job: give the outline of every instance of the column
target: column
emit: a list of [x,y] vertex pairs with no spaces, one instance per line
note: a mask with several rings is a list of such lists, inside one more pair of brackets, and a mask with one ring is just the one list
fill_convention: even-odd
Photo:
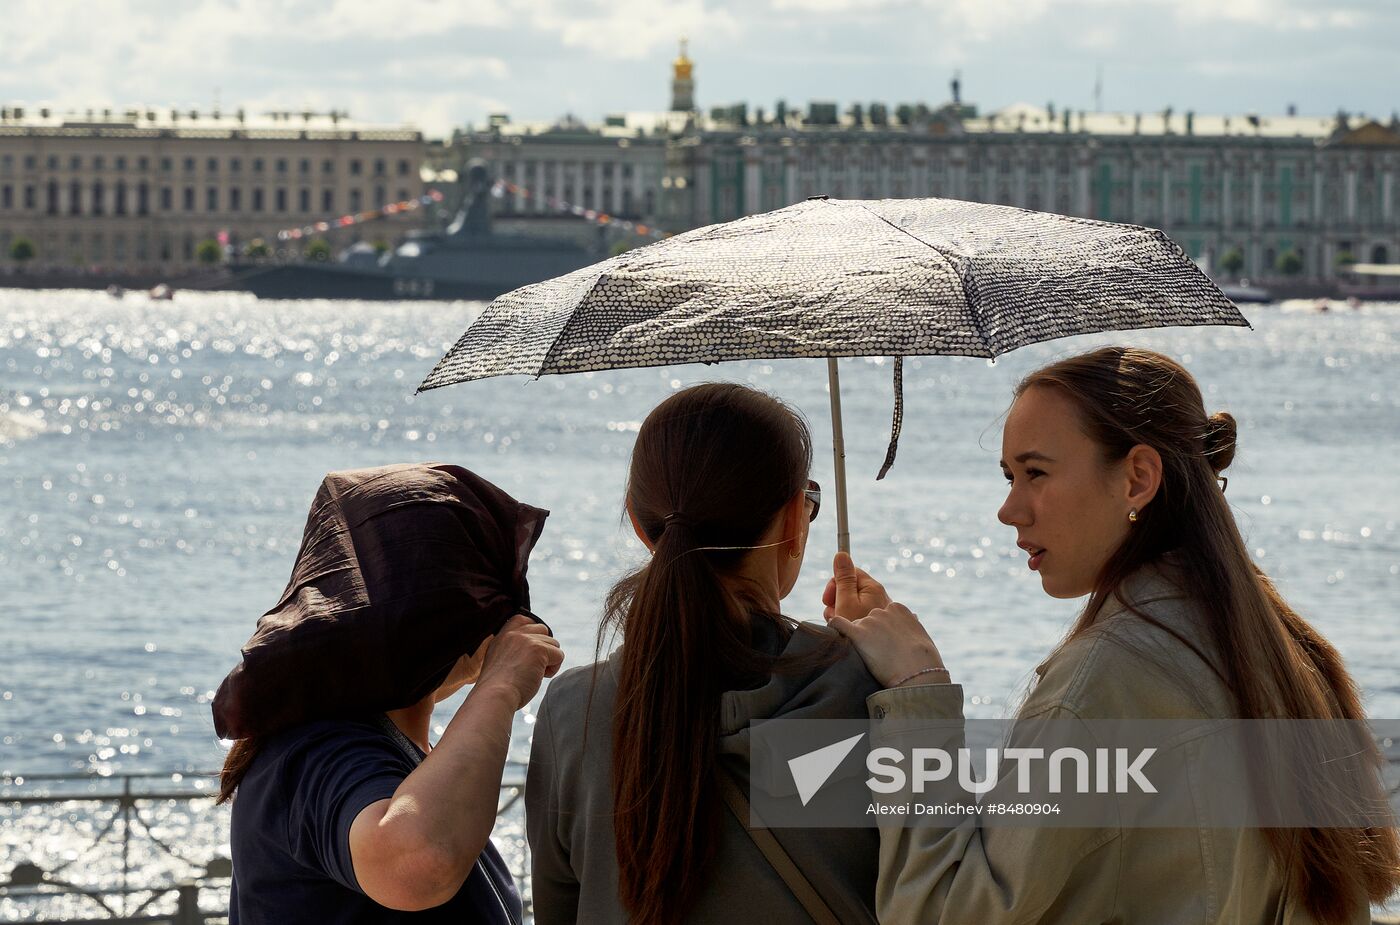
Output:
[[1161,174],[1159,191],[1160,197],[1161,227],[1165,229],[1172,224],[1171,203],[1170,189],[1171,185],[1170,177],[1171,165],[1169,161],[1164,158],[1161,164]]
[[[563,199],[564,185],[565,169],[564,162],[561,160],[555,162],[554,169],[553,194],[556,199]],[[550,209],[547,204],[546,210],[553,213],[557,213],[557,208]]]
[[1384,224],[1388,226],[1392,222],[1393,212],[1393,175],[1389,169],[1382,172],[1381,183],[1381,217]]
[[1264,219],[1262,189],[1262,164],[1256,160],[1251,163],[1251,225],[1254,229],[1258,229],[1262,226]]
[[[1311,166],[1313,174],[1313,184],[1311,208],[1309,214],[1310,221],[1316,229],[1321,229],[1324,225],[1325,214],[1324,201],[1324,173],[1323,164],[1315,161]],[[1325,264],[1330,275],[1330,253]]]
[[694,162],[693,193],[694,213],[693,220],[696,226],[710,224],[713,220],[711,214],[711,189],[712,185],[711,166],[708,154],[697,154]]
[[1076,199],[1075,211],[1076,215],[1088,217],[1091,213],[1091,162],[1088,152],[1081,152],[1076,169]]
[[1222,160],[1219,166],[1222,178],[1221,185],[1220,208],[1220,215],[1219,224],[1222,231],[1228,230],[1232,217],[1232,197],[1231,170],[1232,164],[1227,160]]
[[545,173],[542,161],[537,160],[532,163],[531,178],[529,185],[532,195],[532,206],[534,212],[541,213],[545,211],[546,207],[543,194],[545,182]]
[[761,153],[757,146],[749,146],[744,149],[744,200],[741,204],[742,214],[750,215],[762,212],[761,201]]
[[[1348,221],[1355,223],[1357,216],[1357,175],[1354,167],[1349,167],[1345,174],[1345,189],[1344,194],[1345,216]],[[1357,259],[1361,259],[1359,253]]]
[[593,165],[593,178],[594,200],[589,207],[602,211],[609,211],[611,207],[610,203],[604,199],[605,186],[603,178],[603,161],[595,161]]

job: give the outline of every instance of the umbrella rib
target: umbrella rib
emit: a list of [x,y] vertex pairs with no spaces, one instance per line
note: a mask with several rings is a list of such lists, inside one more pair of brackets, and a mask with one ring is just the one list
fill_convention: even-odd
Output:
[[[983,323],[974,301],[975,293],[970,291],[969,280],[954,262],[936,246],[882,216],[857,200],[854,204],[878,220],[925,246],[947,264],[958,280],[969,316],[976,327],[977,334],[994,358],[997,352],[987,336]],[[970,288],[975,289],[975,281]]]
[[534,374],[536,381],[543,376],[547,367],[553,358],[556,350],[578,316],[577,309],[584,304],[599,286],[602,280],[608,276],[607,271],[598,275],[585,293],[575,301],[574,308],[545,353],[538,369]]

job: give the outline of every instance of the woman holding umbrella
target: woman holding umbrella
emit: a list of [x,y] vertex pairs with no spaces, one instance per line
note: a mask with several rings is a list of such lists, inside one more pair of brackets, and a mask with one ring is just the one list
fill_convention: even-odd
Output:
[[[1206,415],[1199,388],[1186,370],[1162,354],[1130,348],[1105,348],[1057,362],[1031,374],[1019,386],[1004,428],[1001,466],[1011,488],[998,518],[1013,529],[1046,593],[1058,598],[1089,597],[1079,620],[1037,672],[1040,678],[1019,711],[1017,723],[1062,717],[1077,721],[1182,718],[1364,720],[1358,692],[1337,651],[1284,601],[1268,578],[1254,566],[1224,497],[1222,473],[1235,455],[1235,422],[1228,414]],[[1384,901],[1400,883],[1400,848],[1394,827],[1264,829],[1084,827],[997,828],[972,821],[950,827],[883,828],[878,906],[884,922],[1337,922],[1369,922],[1369,903]],[[876,730],[911,718],[961,729],[962,694],[919,618],[898,602],[871,609],[854,593],[856,579],[871,580],[842,560],[826,595],[828,621],[853,642],[885,689],[868,702]]]
[[[773,783],[750,778],[750,721],[779,718],[864,719],[864,699],[878,687],[850,646],[827,628],[794,622],[779,609],[801,570],[810,524],[820,508],[820,490],[809,478],[811,443],[804,421],[776,399],[741,385],[715,383],[679,391],[650,412],[637,434],[625,497],[627,514],[651,559],[611,589],[601,630],[621,629],[622,647],[597,665],[565,672],[550,684],[536,722],[526,790],[527,826],[532,856],[535,922],[655,925],[683,922],[874,923],[876,833],[868,827],[751,832],[744,791]],[[825,788],[851,797],[865,788],[854,776]],[[795,792],[770,795],[796,802]]]

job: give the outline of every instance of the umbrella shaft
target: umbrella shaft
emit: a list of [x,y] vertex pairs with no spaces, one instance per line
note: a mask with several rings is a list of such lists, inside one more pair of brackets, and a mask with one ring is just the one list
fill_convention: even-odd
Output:
[[850,540],[847,501],[845,455],[839,377],[836,357],[828,357],[829,385],[832,421],[838,546],[839,551],[850,552]]

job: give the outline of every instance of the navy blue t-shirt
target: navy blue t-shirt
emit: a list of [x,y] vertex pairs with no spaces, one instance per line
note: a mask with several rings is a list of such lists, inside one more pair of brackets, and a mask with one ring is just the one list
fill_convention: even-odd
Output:
[[271,737],[260,749],[236,793],[232,806],[231,849],[234,872],[230,900],[230,925],[310,925],[377,925],[401,922],[489,923],[493,925],[518,925],[522,919],[521,901],[505,863],[489,841],[463,887],[446,904],[419,912],[397,912],[375,903],[360,890],[353,869],[348,838],[353,820],[368,805],[391,796],[424,755],[382,715],[361,721],[344,720],[311,722]]

